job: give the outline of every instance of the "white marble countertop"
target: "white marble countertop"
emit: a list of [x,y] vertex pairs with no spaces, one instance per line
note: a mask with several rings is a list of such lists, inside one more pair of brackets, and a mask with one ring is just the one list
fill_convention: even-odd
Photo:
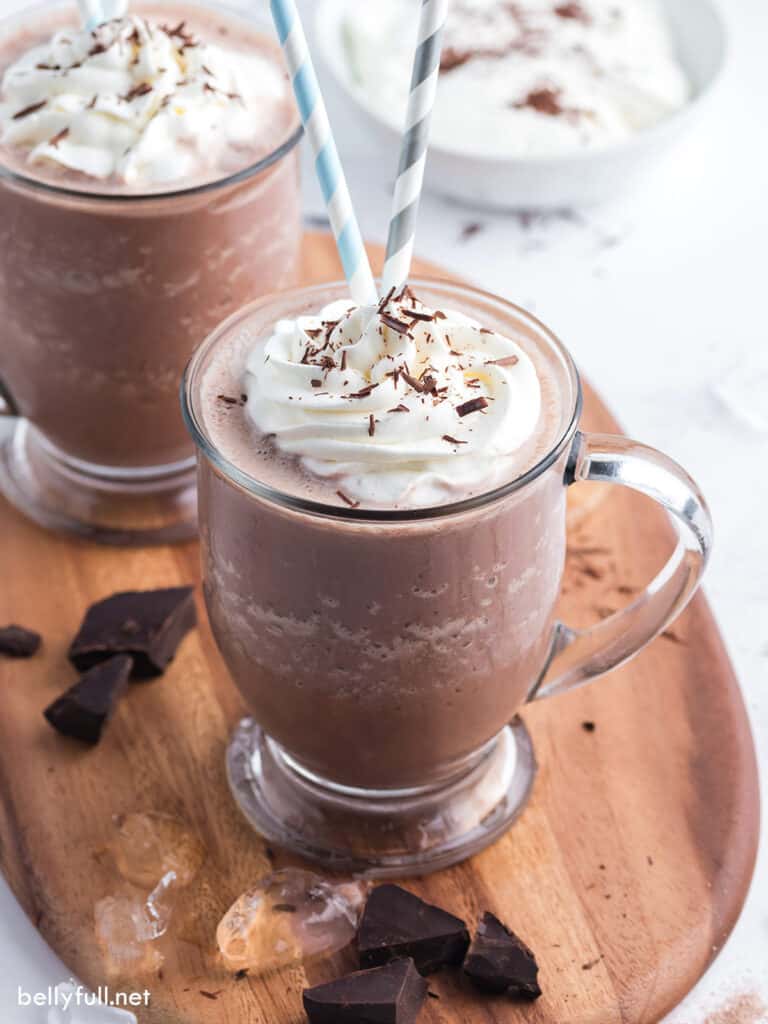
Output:
[[[722,0],[732,40],[727,71],[712,102],[693,133],[638,193],[610,205],[571,216],[549,217],[524,226],[517,217],[481,213],[428,196],[423,203],[417,252],[531,309],[559,333],[630,434],[671,454],[691,471],[710,501],[716,525],[716,546],[705,586],[742,684],[764,778],[768,767],[768,410],[768,316],[765,311],[768,226],[768,131],[765,116],[768,4],[763,0]],[[688,999],[668,1017],[668,1024],[755,1024],[768,1021],[768,858],[764,840],[753,886],[741,919],[722,953]],[[16,1009],[16,984],[55,984],[67,976],[39,939],[25,934],[8,891],[0,881],[0,1018],[8,1024],[38,1024],[46,1019],[42,1011]],[[372,153],[369,139],[344,131],[341,97],[329,86],[327,96],[365,235],[383,242],[396,154]],[[310,218],[323,216],[323,207],[306,163],[305,206]],[[751,414],[737,413],[723,391],[731,390]],[[0,0],[0,14],[19,6],[18,0]],[[314,0],[299,0],[310,21]]]

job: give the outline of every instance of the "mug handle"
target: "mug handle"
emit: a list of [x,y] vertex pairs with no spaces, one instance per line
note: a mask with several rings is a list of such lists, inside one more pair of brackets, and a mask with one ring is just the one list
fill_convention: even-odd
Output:
[[528,701],[549,697],[575,688],[610,671],[632,658],[667,627],[683,610],[699,584],[711,551],[713,530],[709,509],[696,484],[681,466],[657,450],[620,436],[579,432],[575,437],[565,474],[565,484],[572,485],[585,480],[625,486],[646,495],[669,512],[677,530],[678,542],[668,562],[640,595],[626,607],[587,629],[577,631],[560,622],[556,626],[552,649],[547,665],[528,696]]

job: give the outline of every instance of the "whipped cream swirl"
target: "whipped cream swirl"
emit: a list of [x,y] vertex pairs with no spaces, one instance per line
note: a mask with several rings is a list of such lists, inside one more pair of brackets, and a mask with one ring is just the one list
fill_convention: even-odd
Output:
[[254,349],[247,362],[245,385],[247,413],[262,433],[271,436],[277,449],[298,457],[307,471],[332,481],[347,504],[423,507],[457,500],[510,477],[508,460],[535,435],[541,410],[541,389],[534,364],[519,345],[456,311],[428,309],[407,290],[377,307],[357,307],[344,300],[332,303],[317,315],[279,321],[267,343]]
[[245,164],[265,126],[287,99],[286,83],[280,68],[258,52],[240,53],[206,43],[187,30],[184,23],[159,26],[135,15],[109,21],[93,30],[61,29],[48,42],[30,49],[5,71],[0,92],[0,143],[26,149],[30,164],[52,164],[96,179],[138,185],[177,181],[210,171],[227,172]]

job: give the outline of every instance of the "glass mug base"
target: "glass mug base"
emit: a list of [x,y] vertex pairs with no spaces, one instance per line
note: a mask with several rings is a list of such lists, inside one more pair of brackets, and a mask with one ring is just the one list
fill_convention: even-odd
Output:
[[530,736],[523,722],[518,717],[481,750],[467,759],[458,773],[436,785],[400,790],[369,790],[339,786],[303,768],[260,728],[253,719],[245,718],[237,726],[227,750],[227,776],[232,793],[245,818],[266,839],[332,871],[352,873],[374,879],[424,874],[448,867],[482,850],[503,834],[522,812],[532,789],[537,767]]
[[137,546],[178,542],[194,537],[197,531],[195,458],[149,469],[103,467],[70,459],[53,446],[26,420],[17,418],[0,438],[0,493],[23,514],[45,528],[68,533],[101,543],[124,546]]

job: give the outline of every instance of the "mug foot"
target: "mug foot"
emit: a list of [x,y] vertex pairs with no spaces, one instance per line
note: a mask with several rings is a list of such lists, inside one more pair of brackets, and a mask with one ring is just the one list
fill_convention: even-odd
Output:
[[238,724],[227,750],[227,775],[234,798],[249,823],[268,840],[332,871],[351,873],[374,879],[424,874],[448,867],[478,852],[500,837],[519,816],[530,794],[537,768],[530,736],[521,719],[515,719],[453,778],[438,785],[398,790],[369,790],[340,786],[323,779],[298,764],[249,717]]
[[47,529],[68,533],[100,543],[125,546],[137,546],[172,543],[193,538],[197,532],[196,501],[196,473],[194,456],[174,464],[146,469],[124,469],[99,466],[70,459],[47,442],[27,420],[17,419],[7,433],[0,437],[0,493],[25,516]]

